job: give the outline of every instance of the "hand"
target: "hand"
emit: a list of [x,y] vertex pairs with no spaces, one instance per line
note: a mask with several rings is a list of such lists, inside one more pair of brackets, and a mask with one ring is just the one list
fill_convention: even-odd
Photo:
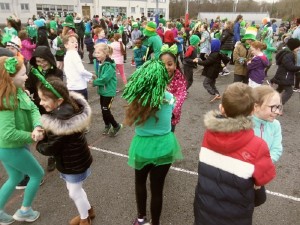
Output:
[[261,188],[261,186],[258,186],[254,185],[254,189],[257,190]]
[[198,63],[198,60],[200,59],[196,58],[193,60],[193,62]]
[[38,127],[35,128],[31,134],[31,138],[36,142],[44,139],[44,129],[38,126]]
[[142,61],[146,61],[146,57],[144,55],[142,59],[144,60]]
[[92,76],[92,80],[98,79],[97,78],[97,77],[94,73]]

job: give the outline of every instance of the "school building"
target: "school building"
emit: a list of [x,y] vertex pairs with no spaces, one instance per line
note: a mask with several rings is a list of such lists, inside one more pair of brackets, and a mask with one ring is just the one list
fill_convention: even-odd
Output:
[[14,14],[15,14],[21,19],[22,23],[26,23],[28,18],[32,17],[32,15],[36,15],[38,17],[39,15],[48,16],[56,14],[61,15],[59,16],[64,17],[71,12],[76,12],[88,17],[92,18],[93,15],[116,16],[120,14],[128,16],[132,16],[135,18],[140,18],[143,12],[145,17],[154,17],[157,9],[159,14],[162,14],[167,20],[169,17],[169,4],[170,0],[96,0],[23,0],[1,0],[0,5],[0,24],[6,24],[6,18]]

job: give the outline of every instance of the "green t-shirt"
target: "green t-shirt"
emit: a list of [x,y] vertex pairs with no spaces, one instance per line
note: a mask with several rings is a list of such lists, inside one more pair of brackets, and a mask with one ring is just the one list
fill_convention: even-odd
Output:
[[160,18],[159,21],[159,23],[162,23],[164,27],[165,25],[166,27],[166,20],[164,18]]
[[55,20],[51,20],[49,24],[49,28],[55,30],[53,31],[57,31],[57,24]]
[[29,37],[32,38],[33,38],[37,36],[37,28],[34,26],[27,26],[26,29]]

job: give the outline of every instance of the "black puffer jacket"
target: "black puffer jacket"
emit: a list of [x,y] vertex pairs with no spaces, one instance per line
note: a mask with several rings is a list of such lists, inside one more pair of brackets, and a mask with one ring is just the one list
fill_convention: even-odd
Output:
[[221,43],[221,50],[233,50],[234,46],[234,36],[233,32],[227,29],[225,29],[222,33],[222,35],[220,39]]
[[275,76],[271,79],[271,83],[274,83],[280,85],[286,85],[290,86],[294,84],[294,76],[295,72],[300,71],[300,66],[296,66],[295,63],[295,55],[290,49],[286,48],[282,50],[276,55],[276,63],[278,66]]
[[44,114],[41,119],[42,125],[46,132],[46,138],[43,140],[38,142],[36,148],[42,154],[48,156],[54,156],[57,168],[61,173],[70,174],[77,174],[82,173],[88,169],[92,162],[92,156],[90,152],[84,132],[90,123],[92,111],[89,105],[82,95],[74,92],[70,92],[70,96],[73,97],[80,107],[80,112],[75,113],[72,107],[69,103],[64,103],[58,108],[49,114]]
[[217,78],[222,67],[221,66],[221,62],[222,60],[224,64],[226,64],[228,63],[230,59],[226,56],[225,55],[218,52],[212,52],[207,58],[206,60],[202,61],[200,61],[199,59],[198,64],[204,66],[204,68],[202,74],[202,75],[212,79],[216,79]]
[[[46,79],[51,76],[54,76],[59,78],[63,81],[63,71],[59,69],[56,67],[56,63],[53,55],[51,52],[50,48],[49,48],[45,46],[41,46],[37,47],[30,61],[31,67],[38,69],[45,77]],[[40,99],[37,92],[37,85],[39,81],[37,77],[30,71],[27,78],[25,85],[27,90],[29,91],[33,98],[34,103],[38,106],[41,114],[47,113],[46,112],[43,107],[39,106],[40,100]],[[51,66],[47,71],[42,71],[42,70],[36,63],[36,57],[39,57],[49,62]]]

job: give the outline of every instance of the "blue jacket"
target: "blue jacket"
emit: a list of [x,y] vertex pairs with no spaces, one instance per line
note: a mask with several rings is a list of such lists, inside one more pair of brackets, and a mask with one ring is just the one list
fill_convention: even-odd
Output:
[[258,118],[259,117],[254,116],[253,115],[252,120],[254,124],[254,131],[255,135],[263,139],[267,144],[269,148],[272,161],[274,162],[278,161],[282,154],[283,150],[282,143],[282,139],[281,126],[279,121],[278,120],[274,120],[273,122],[266,121]]
[[237,21],[234,25],[234,43],[236,43],[236,42],[241,40],[240,35],[240,23],[238,22]]
[[184,41],[182,37],[178,37],[174,39],[179,41],[180,42],[176,42],[177,47],[178,49],[178,53],[184,52],[183,51],[183,41]]

